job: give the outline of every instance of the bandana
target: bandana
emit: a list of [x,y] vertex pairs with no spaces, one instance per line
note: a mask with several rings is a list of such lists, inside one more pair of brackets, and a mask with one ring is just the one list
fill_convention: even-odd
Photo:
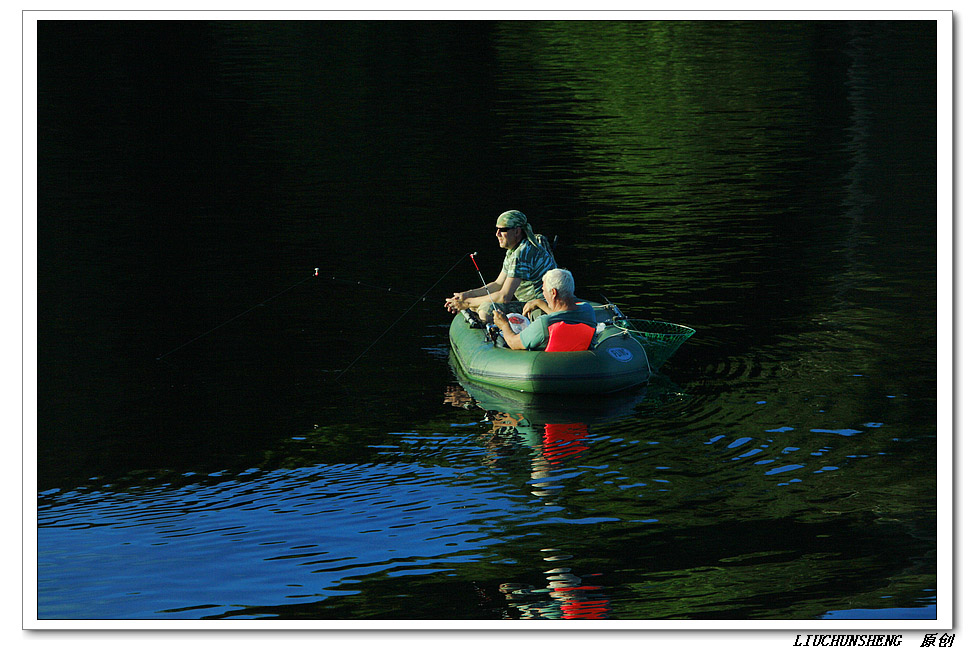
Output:
[[496,223],[497,228],[505,227],[509,228],[514,227],[519,227],[523,229],[526,238],[530,243],[536,247],[541,247],[539,241],[534,234],[526,216],[522,212],[515,210],[509,210],[498,216]]

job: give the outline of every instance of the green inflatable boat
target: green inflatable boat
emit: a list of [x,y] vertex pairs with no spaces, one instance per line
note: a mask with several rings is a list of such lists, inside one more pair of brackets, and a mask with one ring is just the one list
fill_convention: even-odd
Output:
[[513,350],[506,346],[502,336],[496,336],[462,312],[456,315],[451,323],[449,337],[458,370],[470,380],[519,392],[550,394],[608,394],[646,384],[650,376],[696,331],[687,327],[659,321],[634,320],[625,318],[614,305],[592,303],[599,326],[589,350],[576,352],[556,352]]

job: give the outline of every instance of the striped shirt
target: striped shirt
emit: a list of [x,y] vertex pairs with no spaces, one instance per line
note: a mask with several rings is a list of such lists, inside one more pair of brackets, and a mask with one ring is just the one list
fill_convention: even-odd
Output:
[[515,291],[515,299],[522,302],[527,302],[533,299],[542,299],[542,277],[548,271],[557,267],[554,258],[548,250],[534,246],[525,239],[515,249],[507,251],[502,268],[508,277],[519,278],[521,282]]

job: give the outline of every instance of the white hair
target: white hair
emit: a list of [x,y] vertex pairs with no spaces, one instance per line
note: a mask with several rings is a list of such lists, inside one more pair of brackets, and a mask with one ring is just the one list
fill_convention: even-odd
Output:
[[543,285],[556,290],[559,295],[574,295],[575,289],[575,283],[571,272],[566,269],[560,268],[555,268],[550,270],[543,275]]

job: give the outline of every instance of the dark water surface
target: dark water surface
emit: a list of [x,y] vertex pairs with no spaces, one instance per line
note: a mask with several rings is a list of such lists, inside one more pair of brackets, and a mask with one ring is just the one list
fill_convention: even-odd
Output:
[[[936,436],[936,382],[935,23],[926,22],[40,22],[39,37],[38,616],[43,619],[497,619],[530,618],[701,619],[933,618],[936,612]],[[443,296],[480,283],[465,255],[476,250],[489,276],[501,265],[492,219],[511,207],[526,212],[536,230],[558,239],[557,261],[575,272],[583,297],[611,297],[629,316],[682,322],[698,331],[645,390],[608,399],[533,400],[461,385],[451,370]],[[393,294],[333,278],[402,291]]]

